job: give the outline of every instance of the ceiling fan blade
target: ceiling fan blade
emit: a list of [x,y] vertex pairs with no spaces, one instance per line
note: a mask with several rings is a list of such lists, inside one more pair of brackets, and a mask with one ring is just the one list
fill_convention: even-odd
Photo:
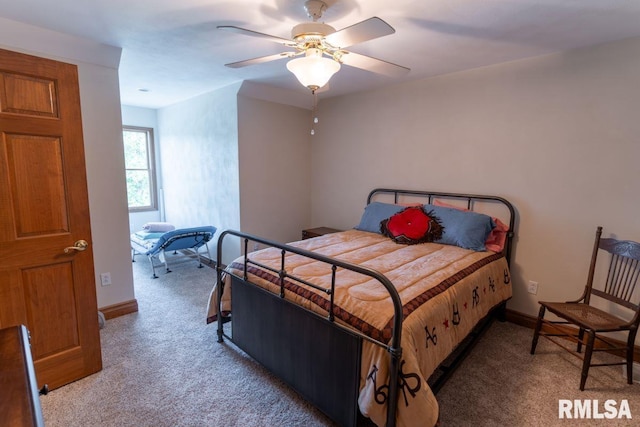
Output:
[[254,31],[234,26],[217,26],[217,30],[218,29],[229,31],[244,35],[255,37],[267,40],[288,46],[295,46],[295,43],[291,40]]
[[333,46],[339,48],[344,48],[359,43],[395,33],[395,29],[383,20],[377,17],[373,17],[355,24],[340,30],[325,37],[326,41]]
[[343,55],[340,57],[340,61],[345,64],[351,66],[380,74],[386,75],[392,77],[397,77],[402,76],[409,72],[411,69],[396,64],[371,57],[351,52],[343,51]]
[[255,58],[236,62],[232,63],[225,64],[225,66],[232,68],[239,68],[280,59],[287,57],[292,57],[297,55],[293,52],[282,52],[282,53],[260,57]]

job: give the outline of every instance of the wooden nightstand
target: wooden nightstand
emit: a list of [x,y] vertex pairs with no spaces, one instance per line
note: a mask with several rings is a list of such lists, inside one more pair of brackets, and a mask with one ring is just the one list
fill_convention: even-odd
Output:
[[307,239],[320,236],[327,234],[343,231],[343,230],[336,229],[327,227],[316,227],[318,228],[314,228],[306,229],[302,230],[302,239]]

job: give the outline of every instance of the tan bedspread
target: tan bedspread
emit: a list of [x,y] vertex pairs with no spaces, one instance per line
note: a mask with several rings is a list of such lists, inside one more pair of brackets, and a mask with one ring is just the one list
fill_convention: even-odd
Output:
[[[438,404],[426,381],[437,367],[467,335],[477,322],[485,316],[491,308],[511,297],[510,276],[505,258],[491,252],[475,252],[457,247],[432,243],[406,246],[397,244],[382,235],[354,230],[350,230],[290,244],[297,247],[377,270],[386,276],[396,287],[403,303],[404,319],[402,335],[402,354],[397,426],[431,426],[436,424],[438,416]],[[375,339],[388,343],[391,334],[393,308],[386,290],[381,284],[367,276],[339,269],[336,275],[336,288],[334,313],[336,321],[355,328]],[[381,427],[385,423],[389,356],[385,349],[364,340],[363,349],[359,405],[361,412]],[[294,254],[287,254],[285,268],[288,273],[317,285],[331,287],[331,266]],[[328,295],[290,281],[286,286],[285,297],[323,315],[327,315]],[[249,269],[249,280],[278,292],[279,288],[277,273],[258,272],[255,267]],[[271,248],[251,253],[249,259],[280,269],[280,250]],[[215,287],[209,304],[208,323],[216,319]],[[229,286],[225,286],[222,304],[222,311],[231,310]],[[242,277],[241,258],[228,267],[230,271]]]

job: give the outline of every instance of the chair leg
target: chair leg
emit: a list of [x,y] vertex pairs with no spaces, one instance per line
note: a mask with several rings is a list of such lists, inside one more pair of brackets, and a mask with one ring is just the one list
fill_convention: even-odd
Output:
[[627,383],[631,385],[633,382],[633,365],[634,357],[633,359],[634,351],[634,347],[637,330],[634,330],[629,333],[626,351],[626,359]]
[[168,263],[164,250],[162,250],[159,255],[160,262],[161,261],[164,265],[166,274],[172,272],[168,266]]
[[578,335],[577,352],[580,353],[581,353],[582,349],[584,334],[585,331],[584,328],[580,328],[579,331]]
[[591,362],[592,352],[593,354],[593,348],[595,341],[595,331],[588,331],[588,336],[586,345],[586,349],[584,357],[582,371],[581,375],[580,390],[584,392],[585,385],[587,378]]
[[158,277],[155,272],[155,265],[153,261],[153,256],[149,255],[148,254],[149,261],[151,265],[152,272],[152,276],[150,276],[154,279],[157,279]]
[[198,264],[197,268],[203,268],[203,266],[201,260],[200,253],[198,248],[195,249],[195,250],[198,262]]
[[534,333],[531,347],[530,354],[534,355],[538,341],[539,335],[542,325],[542,321],[544,317],[546,309],[543,305],[540,308],[538,317],[535,329],[534,328]]

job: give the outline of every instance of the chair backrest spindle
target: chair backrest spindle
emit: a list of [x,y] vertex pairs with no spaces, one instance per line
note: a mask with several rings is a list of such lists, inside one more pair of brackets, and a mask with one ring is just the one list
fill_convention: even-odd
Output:
[[595,272],[596,262],[600,245],[601,234],[602,232],[602,227],[598,225],[596,232],[596,236],[593,248],[592,257],[589,270],[585,292],[583,297],[586,304],[590,304],[590,298],[592,291],[593,281]]
[[[600,239],[598,235],[596,241],[599,249],[607,252],[611,255],[611,259],[605,283],[604,284],[604,289],[600,290],[594,288],[590,289],[593,294],[637,311],[640,305],[640,295],[633,299],[635,294],[640,292],[636,292],[636,287],[640,278],[640,243],[629,241],[623,241],[610,238]],[[592,273],[590,270],[590,280],[592,280]],[[592,259],[592,266],[596,263]]]

